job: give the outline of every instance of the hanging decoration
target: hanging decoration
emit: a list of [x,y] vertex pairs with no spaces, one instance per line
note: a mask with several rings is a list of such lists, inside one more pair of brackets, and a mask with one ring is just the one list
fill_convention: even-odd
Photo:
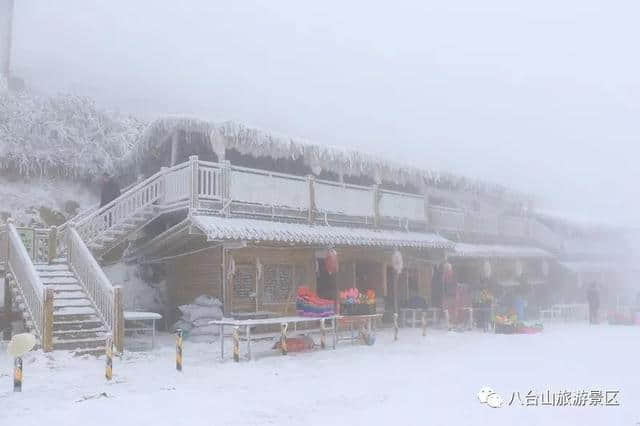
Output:
[[523,272],[523,266],[522,261],[518,260],[515,263],[515,274],[518,278],[522,276]]
[[260,258],[256,258],[256,268],[257,278],[258,280],[262,279],[263,273],[263,265],[261,262]]
[[402,255],[400,251],[396,249],[393,254],[392,257],[392,266],[394,270],[397,274],[401,274],[403,269],[403,259]]
[[338,272],[339,268],[338,254],[335,249],[330,249],[327,251],[327,255],[324,260],[325,264],[325,268],[330,275],[333,275]]
[[232,278],[235,276],[236,268],[235,261],[233,257],[231,255],[228,262],[227,277],[227,279],[231,279]]
[[484,278],[488,279],[491,278],[492,272],[492,267],[491,263],[487,260],[486,260],[483,265],[483,274]]

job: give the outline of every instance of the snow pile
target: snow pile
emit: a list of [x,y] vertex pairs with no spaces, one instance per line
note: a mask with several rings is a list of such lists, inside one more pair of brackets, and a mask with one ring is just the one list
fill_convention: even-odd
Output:
[[77,178],[90,178],[104,171],[111,171],[116,169],[121,159],[134,147],[144,128],[144,123],[130,116],[120,117],[98,109],[90,98],[71,95],[59,95],[51,97],[38,96],[27,92],[0,91],[0,170],[26,176],[61,176]]
[[210,325],[210,321],[222,319],[223,315],[222,308],[222,303],[217,299],[207,295],[201,295],[196,298],[192,304],[178,306],[182,315],[181,319],[174,324],[174,330],[181,329],[185,332],[187,336],[202,336],[202,340],[210,336],[218,335],[218,326]]
[[103,266],[103,270],[113,285],[119,285],[123,286],[124,296],[125,310],[132,311],[144,311],[161,313],[166,315],[167,297],[166,281],[163,279],[164,275],[153,269],[153,266],[145,266],[134,264],[117,263],[113,265]]

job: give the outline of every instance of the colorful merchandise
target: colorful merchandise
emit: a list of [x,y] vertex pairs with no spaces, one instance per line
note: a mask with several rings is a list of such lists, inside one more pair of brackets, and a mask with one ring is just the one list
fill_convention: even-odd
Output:
[[330,316],[335,314],[335,301],[321,298],[307,287],[300,287],[297,292],[296,311],[298,316],[323,317]]
[[375,313],[376,305],[376,295],[374,289],[369,289],[361,293],[358,288],[351,288],[340,292],[341,313],[347,315],[363,315]]

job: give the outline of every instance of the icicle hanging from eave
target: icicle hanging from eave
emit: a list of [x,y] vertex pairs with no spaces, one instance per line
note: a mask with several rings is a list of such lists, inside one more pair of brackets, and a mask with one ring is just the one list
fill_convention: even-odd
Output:
[[524,199],[529,197],[508,190],[502,186],[454,175],[449,173],[411,167],[386,160],[369,154],[337,147],[318,145],[301,139],[297,139],[248,127],[240,123],[230,121],[217,124],[203,120],[183,117],[168,117],[153,122],[144,132],[141,141],[136,148],[133,157],[137,162],[148,155],[149,150],[159,143],[166,143],[167,136],[174,131],[201,132],[209,136],[212,150],[221,158],[224,150],[233,149],[245,155],[256,157],[270,157],[276,159],[300,159],[313,170],[320,169],[344,176],[367,176],[376,181],[392,182],[400,185],[410,184],[420,188],[424,185],[461,191],[480,193],[500,199],[507,194],[515,198]]

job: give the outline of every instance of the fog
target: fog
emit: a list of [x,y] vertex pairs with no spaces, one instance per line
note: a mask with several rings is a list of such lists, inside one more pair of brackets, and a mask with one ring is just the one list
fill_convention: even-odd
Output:
[[78,1],[18,0],[15,5],[13,71],[33,86],[46,92],[67,91],[93,96],[103,105],[150,119],[165,114],[188,114],[217,121],[232,120],[321,143],[361,149],[415,165],[491,180],[537,195],[541,207],[586,220],[638,227],[638,139],[640,104],[640,60],[637,54],[639,2],[575,1],[515,2],[502,0],[442,2],[424,1],[213,1],[119,0],[92,2]]

